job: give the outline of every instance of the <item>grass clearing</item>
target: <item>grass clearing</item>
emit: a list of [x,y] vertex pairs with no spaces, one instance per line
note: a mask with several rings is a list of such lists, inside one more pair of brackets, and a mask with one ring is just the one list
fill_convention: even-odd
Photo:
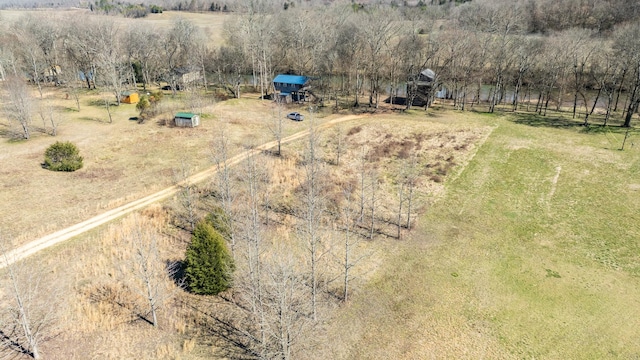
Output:
[[[47,269],[44,280],[61,289],[58,329],[60,335],[43,346],[43,352],[64,358],[82,358],[70,348],[82,348],[85,356],[121,358],[172,358],[198,359],[225,352],[218,348],[230,346],[194,324],[194,319],[204,318],[197,309],[207,309],[207,301],[181,293],[162,310],[160,330],[155,330],[136,318],[136,311],[144,304],[121,286],[122,263],[126,260],[126,244],[118,237],[118,230],[132,220],[127,217],[30,258],[27,262],[38,269]],[[338,125],[349,139],[339,167],[331,164],[333,157],[331,142],[335,128],[323,131],[322,154],[330,172],[340,181],[353,177],[363,146],[369,147],[376,155],[374,163],[387,176],[397,164],[390,160],[409,149],[417,150],[425,161],[437,163],[450,176],[457,165],[446,165],[455,160],[456,164],[464,164],[476,143],[490,127],[471,127],[466,114],[445,114],[437,118],[425,118],[420,115],[382,114]],[[251,141],[261,141],[272,138],[262,125],[272,110],[269,104],[250,97],[228,103],[224,102],[214,105],[211,110],[213,126],[224,127],[232,137],[235,149],[246,147],[248,133],[252,134]],[[305,138],[297,142],[285,144],[282,158],[261,155],[273,181],[273,193],[285,193],[290,193],[301,181],[299,153],[304,146]],[[152,121],[141,124],[120,119],[112,124],[91,122],[73,123],[74,127],[99,126],[139,132],[143,129],[166,132],[163,139],[153,145],[165,151],[164,156],[171,154],[171,137],[178,137],[175,141],[189,139],[188,133],[202,143],[214,140],[196,129],[177,129],[159,125]],[[361,287],[371,277],[399,243],[390,236],[381,236],[376,241],[362,241],[362,251],[372,253],[365,267],[354,269],[353,287]],[[166,226],[162,234],[163,258],[170,260],[181,259],[188,238],[173,226]],[[143,211],[143,216],[164,223],[171,222],[171,208],[178,206],[173,199]],[[281,217],[273,223],[281,241],[291,242],[291,215],[273,214]],[[441,193],[443,182],[427,181],[422,189],[424,193]],[[303,122],[287,122],[287,133],[305,130],[311,117]],[[141,157],[127,155],[122,164],[135,164]],[[382,234],[393,234],[392,224],[380,225]],[[120,154],[134,152],[135,146],[122,144]],[[330,120],[336,115],[313,116],[320,123]],[[176,166],[179,156],[172,156],[164,166]],[[341,188],[329,187],[328,192],[337,199]],[[335,266],[327,269],[328,277],[339,274],[339,269]],[[120,159],[114,154],[104,159],[105,164],[116,162]],[[156,167],[154,158],[145,155],[149,167]],[[123,140],[111,137],[108,143]],[[218,304],[216,309],[225,309],[225,304]],[[136,143],[148,142],[142,136]],[[162,354],[151,351],[162,347]],[[96,192],[108,196],[104,192],[95,187]],[[176,135],[171,131],[185,131]],[[392,186],[389,179],[384,186]]]
[[[576,127],[536,127],[520,124],[518,118],[478,117],[478,123],[493,122],[498,125],[460,176],[446,185],[446,194],[426,214],[410,240],[401,243],[374,281],[337,315],[341,328],[332,328],[332,350],[326,350],[334,358],[584,358],[636,358],[640,353],[637,337],[640,314],[638,267],[639,201],[636,187],[640,152],[637,148],[626,151],[611,150],[610,138],[600,133],[587,133]],[[623,134],[616,134],[613,139],[621,142]]]
[[[138,115],[134,104],[124,104],[111,107],[113,123],[109,123],[107,112],[100,99],[110,94],[86,90],[81,96],[81,110],[65,112],[56,137],[35,133],[29,141],[14,141],[6,138],[0,142],[0,160],[3,164],[0,174],[0,182],[4,185],[0,192],[0,203],[4,209],[29,209],[24,211],[6,211],[0,219],[0,223],[7,246],[12,248],[44,235],[87,219],[103,212],[171,185],[177,180],[175,174],[183,161],[193,173],[212,166],[212,144],[222,131],[231,139],[230,156],[247,147],[274,139],[266,124],[278,114],[271,101],[259,101],[257,94],[246,93],[244,98],[233,100],[232,104],[216,102],[210,97],[205,98],[204,116],[200,128],[184,129],[165,125],[175,112],[184,109],[184,93],[174,98],[166,94],[163,101],[164,113],[141,124],[129,119]],[[73,173],[55,173],[41,168],[45,149],[56,141],[71,141],[78,146],[85,162],[83,169]],[[66,98],[64,89],[46,89],[45,98],[64,108],[76,109],[74,101]],[[309,124],[285,121],[284,136],[306,129]],[[319,114],[317,121],[321,123],[335,117]],[[0,118],[0,125],[12,126],[4,121]]]
[[[370,149],[378,166],[385,173],[385,186],[391,186],[397,159],[415,151],[424,159],[424,195],[427,212],[410,235],[400,242],[388,235],[364,244],[372,254],[368,268],[360,269],[354,282],[358,288],[348,306],[342,307],[327,324],[326,341],[314,352],[317,358],[347,359],[352,358],[634,358],[640,353],[636,338],[640,323],[638,242],[640,150],[632,145],[625,151],[616,150],[625,135],[621,130],[548,125],[544,119],[524,120],[516,117],[442,110],[428,115],[416,110],[400,114],[385,113],[339,125],[349,141],[340,172],[334,166],[331,139],[337,128],[326,130],[322,150],[325,161],[341,181],[354,176],[363,146]],[[57,137],[38,135],[27,142],[0,141],[2,162],[0,202],[4,208],[26,210],[5,213],[0,224],[12,246],[76,222],[171,184],[182,159],[195,171],[211,166],[211,144],[221,130],[230,137],[234,153],[274,138],[265,124],[279,115],[272,102],[258,100],[256,95],[207,105],[201,128],[181,129],[163,125],[166,114],[141,124],[127,119],[137,114],[133,105],[114,106],[114,123],[108,123],[105,109],[96,101],[101,94],[86,93],[80,112],[69,111]],[[114,232],[127,218],[28,260],[37,269],[49,269],[46,275],[63,292],[60,335],[43,349],[65,358],[84,358],[87,353],[106,358],[207,358],[224,344],[196,332],[183,318],[193,319],[193,309],[185,305],[198,300],[182,294],[168,307],[160,332],[132,319],[132,310],[92,295],[124,292],[112,286],[124,255]],[[39,168],[45,147],[58,140],[77,143],[86,166],[74,174],[56,174]],[[299,163],[296,154],[304,147],[303,140],[283,146],[283,158],[265,157],[265,166],[270,169],[275,191],[284,193],[299,183],[301,176],[291,169]],[[165,259],[181,258],[187,240],[175,229],[162,233]],[[310,114],[296,107],[307,116],[304,122],[286,122],[285,136],[308,128],[311,119],[323,124],[341,114]],[[147,217],[166,218],[171,201],[150,209]],[[46,94],[65,108],[75,107],[60,91]],[[286,229],[291,223],[284,216],[278,232],[289,242]],[[181,97],[167,100],[172,111],[183,105]],[[381,234],[392,235],[392,229],[382,229]]]

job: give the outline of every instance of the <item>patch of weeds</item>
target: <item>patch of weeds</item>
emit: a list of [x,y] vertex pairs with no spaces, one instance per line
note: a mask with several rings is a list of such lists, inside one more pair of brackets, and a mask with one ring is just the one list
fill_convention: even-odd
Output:
[[461,150],[466,150],[469,144],[465,142],[466,143],[456,145],[455,147],[454,145],[454,149],[458,151]]
[[560,274],[556,271],[549,269],[545,269],[546,271],[546,277],[561,278]]
[[[105,100],[103,99],[92,99],[88,101],[88,105],[102,108],[105,107]],[[114,104],[112,101],[108,100],[110,106],[114,106]]]
[[600,263],[604,266],[611,269],[618,270],[620,269],[620,266],[616,260],[615,256],[609,248],[606,248],[601,250],[597,253],[592,256],[594,260]]
[[362,129],[362,127],[361,126],[357,126],[352,128],[347,132],[347,136],[355,135],[355,134],[359,133]]

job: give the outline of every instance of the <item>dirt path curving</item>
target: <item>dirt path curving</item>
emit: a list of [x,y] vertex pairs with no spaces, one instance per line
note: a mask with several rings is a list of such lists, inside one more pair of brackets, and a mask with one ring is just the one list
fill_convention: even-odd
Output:
[[[143,208],[151,204],[165,199],[177,193],[182,185],[186,183],[197,183],[206,180],[217,172],[217,167],[213,166],[208,169],[193,175],[178,184],[113,209],[77,224],[37,239],[15,249],[6,252],[0,262],[0,269],[45,249],[84,233],[132,212]],[[253,149],[245,151],[229,159],[228,165],[233,166],[252,156],[277,145],[275,140],[263,144]],[[369,115],[348,115],[327,122],[317,126],[317,129],[325,129],[340,123],[363,118]],[[309,129],[281,139],[281,143],[288,143],[303,138],[309,134]]]

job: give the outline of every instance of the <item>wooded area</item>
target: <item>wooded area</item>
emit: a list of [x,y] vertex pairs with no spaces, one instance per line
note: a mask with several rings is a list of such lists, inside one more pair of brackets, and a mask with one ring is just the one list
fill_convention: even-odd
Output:
[[[186,19],[176,20],[169,29],[118,22],[114,17],[92,16],[90,11],[84,16],[60,13],[27,15],[15,22],[3,21],[0,30],[0,78],[8,84],[15,78],[28,80],[41,91],[42,86],[65,86],[74,97],[81,79],[89,89],[98,87],[112,91],[118,105],[123,90],[142,84],[144,88],[163,82],[180,89],[180,77],[187,72],[200,72],[202,89],[217,88],[237,97],[242,86],[251,85],[265,95],[272,92],[271,80],[278,73],[301,74],[315,78],[314,93],[324,100],[350,99],[337,106],[376,106],[388,96],[393,98],[404,92],[406,82],[425,68],[433,69],[436,75],[435,88],[461,110],[484,102],[491,113],[498,105],[513,110],[524,109],[545,114],[549,108],[568,110],[588,123],[591,115],[597,112],[605,125],[612,116],[628,127],[639,103],[640,4],[629,0],[555,1],[536,1],[480,1],[413,6],[349,4],[335,1],[329,5],[300,2],[283,7],[279,3],[268,1],[238,2],[226,20],[224,42],[213,44],[201,29]],[[28,121],[30,102],[14,84],[8,107],[13,117],[21,124]]]

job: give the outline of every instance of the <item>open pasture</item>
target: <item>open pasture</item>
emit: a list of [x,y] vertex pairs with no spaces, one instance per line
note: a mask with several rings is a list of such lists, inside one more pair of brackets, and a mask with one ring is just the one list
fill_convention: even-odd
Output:
[[[54,102],[62,112],[58,135],[54,137],[37,133],[29,141],[15,141],[5,137],[0,142],[0,159],[3,165],[0,175],[0,182],[3,186],[0,196],[0,203],[4,210],[0,222],[5,240],[10,248],[79,222],[128,202],[142,197],[169,186],[182,179],[183,169],[192,174],[212,166],[212,144],[222,131],[230,138],[232,155],[247,147],[272,140],[272,136],[267,126],[277,114],[271,103],[255,101],[257,95],[248,93],[247,98],[217,103],[211,97],[204,100],[202,126],[192,129],[182,129],[165,125],[176,111],[182,110],[185,106],[180,97],[172,98],[169,94],[163,102],[166,112],[141,124],[131,119],[138,115],[134,104],[124,104],[111,107],[113,122],[109,123],[107,112],[103,105],[101,94],[92,91],[81,94],[81,111],[76,111],[74,101],[66,98],[64,90],[54,89],[45,95],[46,99]],[[84,167],[73,173],[57,173],[42,169],[45,148],[57,141],[70,141],[77,144],[84,159]],[[305,129],[306,124],[288,121],[284,135]],[[2,122],[0,128],[7,132],[11,130],[12,124]]]
[[325,352],[320,355],[338,359],[387,358],[422,359],[426,358],[493,359],[545,358],[550,359],[602,359],[635,358],[640,354],[640,347],[637,341],[640,313],[639,271],[640,199],[638,180],[640,173],[640,149],[635,145],[619,151],[625,133],[595,128],[588,130],[579,126],[555,126],[554,121],[540,117],[531,127],[515,116],[479,116],[476,121],[495,125],[495,129],[460,176],[446,185],[445,195],[421,217],[419,227],[406,242],[395,244],[398,248],[375,277],[349,306],[339,311]]

